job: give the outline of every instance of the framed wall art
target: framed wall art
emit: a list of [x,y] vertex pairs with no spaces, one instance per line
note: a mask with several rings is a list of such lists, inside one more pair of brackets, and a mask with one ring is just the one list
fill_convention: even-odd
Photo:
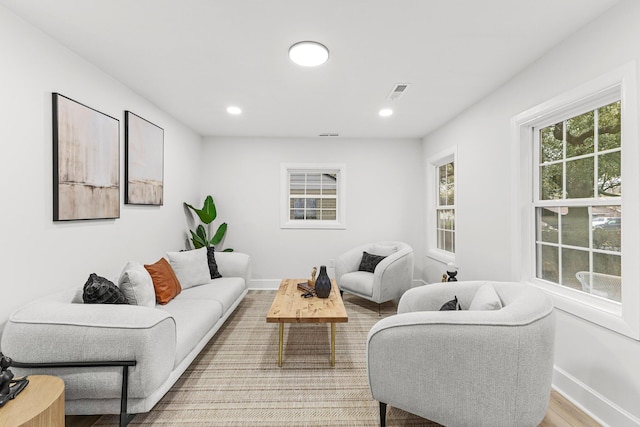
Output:
[[53,93],[53,220],[57,221],[118,218],[120,214],[119,120],[84,105],[57,93]]
[[163,205],[163,147],[164,130],[161,128],[129,111],[125,111],[125,203],[141,205]]

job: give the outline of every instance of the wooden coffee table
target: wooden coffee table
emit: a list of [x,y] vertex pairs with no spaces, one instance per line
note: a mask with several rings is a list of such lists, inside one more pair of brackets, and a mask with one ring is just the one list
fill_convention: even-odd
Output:
[[306,279],[283,279],[266,318],[267,323],[279,323],[279,343],[278,366],[282,367],[284,323],[331,323],[331,366],[335,366],[335,323],[342,322],[348,322],[348,317],[335,280],[331,280],[332,286],[329,298],[320,298],[316,297],[304,298],[300,295],[305,293],[297,288],[297,283],[306,282]]

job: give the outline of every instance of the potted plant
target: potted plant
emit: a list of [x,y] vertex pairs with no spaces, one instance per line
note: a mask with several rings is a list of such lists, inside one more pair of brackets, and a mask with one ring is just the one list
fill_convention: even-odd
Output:
[[[206,198],[202,209],[198,209],[191,205],[185,202],[184,205],[196,213],[200,220],[203,224],[198,225],[195,232],[191,229],[190,232],[192,237],[191,240],[195,249],[204,247],[217,246],[223,239],[227,229],[227,223],[223,223],[218,227],[216,233],[210,239],[207,232],[210,227],[210,224],[216,219],[217,215],[216,207],[213,198],[209,194]],[[233,252],[232,248],[225,248],[223,252]]]

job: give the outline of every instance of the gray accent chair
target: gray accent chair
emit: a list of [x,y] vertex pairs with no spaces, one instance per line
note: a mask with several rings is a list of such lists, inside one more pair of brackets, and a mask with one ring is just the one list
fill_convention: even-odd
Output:
[[[396,241],[380,241],[380,242],[364,244],[349,250],[337,258],[335,268],[337,284],[341,292],[347,292],[380,304],[394,299],[398,299],[412,286],[414,257],[413,250],[408,244]],[[358,271],[364,251],[376,255],[386,256],[375,268],[373,273],[362,271]]]
[[[555,316],[551,300],[541,291],[526,284],[482,281],[434,284],[414,288],[406,292],[400,300],[397,314],[381,320],[371,329],[367,341],[367,366],[369,385],[374,399],[380,402],[381,425],[385,426],[386,408],[387,404],[449,427],[460,426],[537,426],[545,416],[550,396],[554,354]],[[471,311],[467,310],[478,288],[487,283],[492,284],[503,305],[503,309],[490,311]],[[439,311],[440,307],[456,296],[464,311]]]

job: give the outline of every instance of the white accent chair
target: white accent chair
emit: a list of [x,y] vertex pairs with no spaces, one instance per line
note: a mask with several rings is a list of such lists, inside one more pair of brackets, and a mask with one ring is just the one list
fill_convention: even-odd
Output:
[[[551,301],[543,292],[525,284],[499,282],[449,282],[418,287],[407,291],[400,300],[397,314],[381,320],[372,327],[367,340],[367,366],[369,385],[374,399],[380,402],[381,425],[385,426],[386,408],[387,404],[446,426],[537,426],[545,417],[550,395],[554,355],[555,315]],[[492,284],[504,308],[488,311],[467,311],[479,287],[487,283]],[[439,311],[440,307],[456,297],[464,311]]]
[[[337,284],[341,292],[347,292],[380,304],[395,299],[399,299],[407,290],[411,288],[413,276],[413,262],[414,258],[413,249],[406,243],[394,241],[382,241],[375,243],[364,244],[352,249],[341,255],[337,259],[335,268]],[[358,270],[365,251],[371,254],[386,256],[376,267],[374,273]]]

